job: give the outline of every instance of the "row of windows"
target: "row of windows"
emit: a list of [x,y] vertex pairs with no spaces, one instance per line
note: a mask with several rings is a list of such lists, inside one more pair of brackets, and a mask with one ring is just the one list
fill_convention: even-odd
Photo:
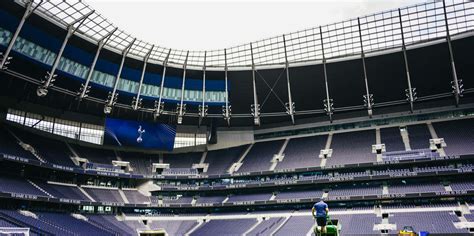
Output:
[[174,148],[187,147],[191,146],[204,145],[207,143],[207,137],[206,133],[177,133],[175,139]]
[[[42,131],[74,139],[97,144],[102,144],[104,135],[104,127],[99,125],[89,124],[55,118],[13,109],[9,109],[7,115],[6,120],[21,124],[25,126],[41,130]],[[190,146],[205,145],[207,142],[207,136],[205,132],[203,133],[177,133],[175,139],[174,148],[188,147]]]
[[[51,66],[53,64],[57,54],[40,46],[20,37],[18,37],[13,47],[13,50],[38,61]],[[89,67],[78,63],[64,57],[61,58],[58,65],[58,69],[80,78],[85,79],[89,71]],[[95,70],[92,75],[91,81],[98,84],[109,87],[113,87],[115,79],[115,76]],[[121,78],[118,84],[118,90],[133,93],[138,93],[139,86],[138,82]],[[206,102],[225,102],[225,91],[206,91]],[[181,89],[169,88],[163,87],[163,99],[180,100],[181,98]],[[142,96],[159,97],[159,86],[147,84],[142,84]],[[198,102],[202,101],[202,90],[185,90],[184,95],[184,100]],[[0,44],[6,46],[10,40],[12,33],[0,27]]]
[[98,144],[102,144],[104,135],[104,127],[99,125],[90,124],[54,118],[12,109],[9,109],[7,115],[6,120],[21,124],[25,126],[41,130],[46,132],[51,133],[62,136],[87,142]]

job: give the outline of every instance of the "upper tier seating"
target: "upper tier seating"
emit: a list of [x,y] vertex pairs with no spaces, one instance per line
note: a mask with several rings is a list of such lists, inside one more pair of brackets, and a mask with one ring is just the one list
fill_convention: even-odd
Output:
[[285,140],[278,140],[276,141],[258,142],[254,144],[250,151],[248,152],[246,156],[243,160],[242,166],[239,168],[238,172],[243,172],[264,171],[269,170],[273,156],[279,152]]
[[410,146],[412,150],[421,149],[428,149],[429,147],[429,139],[431,139],[432,138],[427,125],[425,124],[421,124],[417,125],[412,125],[407,127],[407,129],[409,136],[410,142]]
[[202,152],[191,152],[189,153],[169,154],[163,154],[163,163],[167,163],[170,164],[170,168],[184,168],[191,169],[193,164],[199,163],[202,156]]
[[38,161],[38,160],[31,152],[27,151],[20,146],[16,138],[9,133],[5,127],[1,126],[0,127],[0,153],[2,153],[15,156],[29,159],[33,160]]
[[99,148],[93,148],[74,144],[70,144],[72,148],[81,158],[85,158],[89,160],[89,162],[108,164],[112,164],[112,160],[117,160],[116,153],[112,150],[103,149]]
[[[0,153],[3,153],[38,161],[36,157],[29,151],[24,150],[18,143],[17,139],[8,131],[10,130],[24,142],[28,144],[36,150],[40,159],[53,164],[71,167],[76,167],[70,156],[74,155],[64,142],[32,133],[27,130],[9,126],[0,126]],[[419,124],[406,126],[412,151],[404,151],[405,147],[398,127],[380,128],[381,142],[385,144],[387,152],[382,155],[384,161],[395,161],[404,159],[433,158],[439,158],[439,153],[429,150],[429,140],[431,136],[427,124]],[[333,151],[332,156],[327,159],[326,167],[330,167],[335,165],[376,162],[376,155],[372,153],[372,146],[375,142],[375,130],[334,133],[330,147]],[[152,174],[152,163],[159,163],[159,154],[149,154],[138,152],[129,152],[109,150],[98,147],[83,146],[72,143],[70,145],[75,153],[93,163],[106,164],[112,169],[112,160],[122,159],[124,161],[129,161],[134,174]],[[327,140],[327,135],[315,136],[289,139],[288,144],[283,152],[284,156],[283,160],[276,165],[275,170],[319,166],[321,162],[319,155],[320,150],[324,148]],[[474,132],[470,132],[474,127],[474,119],[461,119],[450,121],[434,122],[433,126],[438,136],[445,139],[447,146],[444,151],[448,155],[474,154]],[[285,140],[256,142],[243,160],[241,167],[237,172],[253,172],[270,170],[272,157],[279,152]],[[237,161],[249,146],[244,145],[238,147],[209,151],[204,161],[209,166],[206,175],[225,174],[231,165]],[[193,153],[163,154],[163,163],[170,164],[171,169],[164,171],[164,175],[194,175],[198,171],[191,168],[192,164],[199,163],[203,155],[202,151]]]
[[439,138],[443,138],[447,145],[444,149],[447,155],[474,154],[474,119],[464,119],[460,120],[432,123],[435,129]]
[[205,163],[209,164],[206,174],[210,175],[227,173],[227,171],[233,163],[237,161],[243,153],[248,147],[248,145],[244,145],[242,146],[236,147],[218,150],[212,151],[208,151]]
[[360,131],[341,133],[334,134],[332,138],[331,148],[333,151],[332,156],[327,159],[326,166],[360,163],[376,162],[376,155],[372,153],[372,145],[376,143],[375,136],[375,130],[368,130],[364,131]]
[[380,129],[381,143],[385,144],[385,147],[387,152],[398,151],[403,151],[405,150],[405,146],[402,139],[399,127],[391,127],[389,128],[384,128]]
[[319,158],[320,150],[325,148],[327,140],[327,135],[318,135],[320,136],[307,137],[290,139],[285,149],[284,154],[284,158],[282,162],[278,163],[275,169],[282,169],[299,168],[308,167],[319,166],[321,159]]
[[152,173],[152,163],[159,163],[159,156],[156,154],[148,154],[136,152],[118,152],[118,155],[121,157],[122,161],[128,161],[133,170],[130,172],[136,174],[151,175]]
[[64,166],[73,167],[77,167],[71,159],[72,155],[68,148],[64,142],[53,139],[43,137],[34,133],[19,129],[14,129],[13,132],[25,143],[29,144],[35,149],[37,154],[44,160],[48,162]]

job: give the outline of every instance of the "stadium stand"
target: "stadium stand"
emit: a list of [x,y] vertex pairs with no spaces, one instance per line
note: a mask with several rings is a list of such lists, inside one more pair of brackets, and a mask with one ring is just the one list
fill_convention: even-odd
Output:
[[117,189],[100,188],[87,186],[82,186],[87,193],[94,199],[97,201],[108,202],[118,202],[122,203],[124,202]]
[[0,127],[0,140],[2,144],[0,147],[1,152],[5,154],[32,160],[38,160],[31,152],[26,150],[22,147],[20,146],[18,141],[13,137],[5,127],[1,126]]
[[202,153],[196,152],[190,152],[192,153],[174,154],[163,154],[163,163],[165,163],[170,164],[170,168],[175,169],[183,169],[181,170],[191,169],[193,164],[199,163],[202,155]]
[[399,127],[393,127],[391,128],[384,128],[380,129],[381,140],[382,141],[380,142],[385,144],[386,150],[388,152],[399,151],[403,151],[406,149],[405,148],[402,137],[401,136]]
[[312,215],[313,204],[322,199],[329,205],[329,217],[337,227],[339,236],[397,235],[405,226],[413,227],[418,234],[425,231],[432,235],[472,235],[474,231],[474,93],[472,52],[474,48],[474,1],[430,1],[297,32],[234,47],[205,52],[183,51],[150,44],[134,37],[121,29],[108,32],[115,26],[84,1],[0,1],[0,123],[0,235],[46,235],[98,235],[153,235],[157,236],[242,235],[313,235],[315,220]]
[[29,144],[42,159],[46,161],[54,164],[61,165],[69,167],[77,167],[70,158],[72,155],[64,142],[52,139],[46,139],[39,135],[34,134],[30,132],[24,131],[20,129],[15,129],[11,131],[23,142]]
[[349,164],[359,163],[376,162],[375,154],[371,154],[372,146],[375,142],[375,130],[368,130],[366,131],[340,133],[334,134],[332,139],[331,148],[333,152],[331,157],[327,159],[326,166]]
[[320,161],[319,154],[321,149],[324,149],[327,139],[326,135],[317,136],[291,139],[290,140],[287,145],[284,152],[284,157],[283,161],[279,162],[275,169],[286,169],[307,167],[318,166],[320,165]]
[[304,216],[294,216],[290,217],[274,235],[282,236],[287,235],[293,234],[298,235],[305,235],[310,231],[312,230],[312,226],[314,225],[314,219]]
[[237,172],[249,172],[266,170],[270,169],[272,157],[279,152],[279,148],[284,144],[284,140],[279,140],[277,141],[259,142],[254,144],[250,151],[248,152],[243,161],[242,165]]
[[111,150],[82,146],[74,144],[71,144],[72,149],[77,153],[79,157],[88,159],[88,161],[94,163],[111,165],[112,164],[112,160],[117,160],[116,153],[112,150]]
[[47,194],[42,191],[29,182],[25,179],[16,177],[10,177],[2,176],[0,179],[0,191],[3,192],[12,193],[27,194],[41,196],[47,196]]
[[219,174],[225,174],[232,164],[236,162],[243,153],[248,147],[247,145],[241,146],[232,148],[210,151],[208,151],[206,158],[206,163],[210,164],[206,172],[208,175]]
[[42,189],[56,198],[70,199],[75,200],[90,201],[79,189],[76,185],[68,186],[57,184],[51,183],[47,183],[40,181],[33,181],[34,183]]
[[[467,233],[466,229],[457,229],[453,224],[453,222],[457,222],[460,220],[451,212],[432,212],[428,213],[422,212],[411,212],[409,213],[396,213],[389,215],[389,222],[396,224],[399,226],[413,226],[417,230],[425,230],[429,232],[441,234],[452,233]],[[434,221],[437,224],[433,224]]]
[[412,150],[423,149],[428,149],[429,147],[429,140],[432,138],[430,133],[426,124],[419,124],[421,125],[416,125],[408,126],[407,128],[410,140],[410,146]]
[[212,220],[203,224],[196,230],[189,235],[195,236],[216,235],[241,235],[253,225],[257,222],[253,219],[235,219],[233,220]]
[[165,229],[168,234],[171,235],[184,235],[188,232],[194,227],[198,224],[198,222],[189,220],[190,221],[181,221],[177,220],[171,221],[163,221],[160,220],[156,221],[152,221],[149,225],[150,229]]
[[253,236],[264,235],[269,235],[270,233],[275,231],[275,229],[279,228],[282,223],[284,222],[284,218],[282,217],[274,217],[267,219],[263,220],[254,228],[249,232],[245,235]]
[[447,145],[444,149],[447,155],[474,154],[474,146],[472,142],[474,138],[472,130],[474,130],[474,122],[470,119],[465,119],[463,120],[459,120],[440,122],[432,123],[435,129],[439,138],[443,138]]

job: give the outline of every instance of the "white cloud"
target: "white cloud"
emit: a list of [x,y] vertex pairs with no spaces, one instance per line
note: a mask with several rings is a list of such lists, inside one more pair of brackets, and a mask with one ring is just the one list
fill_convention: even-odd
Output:
[[281,1],[259,0],[253,1],[249,0],[239,1],[232,0],[216,1],[196,1],[188,0],[166,1],[140,0],[87,0],[86,2],[120,28],[143,40],[159,45],[178,49],[201,50],[210,50],[239,45],[244,43],[295,31],[344,20],[368,14],[423,2],[423,0],[352,0],[334,1],[329,0],[323,1]]

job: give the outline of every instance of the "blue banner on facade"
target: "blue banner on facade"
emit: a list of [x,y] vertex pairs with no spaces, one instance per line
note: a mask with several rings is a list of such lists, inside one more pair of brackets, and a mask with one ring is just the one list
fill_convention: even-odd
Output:
[[118,119],[107,118],[105,124],[105,129],[104,144],[107,145],[123,146],[140,147],[152,149],[157,149],[171,151],[173,148],[176,135],[176,127],[171,125],[155,123],[142,122]]

